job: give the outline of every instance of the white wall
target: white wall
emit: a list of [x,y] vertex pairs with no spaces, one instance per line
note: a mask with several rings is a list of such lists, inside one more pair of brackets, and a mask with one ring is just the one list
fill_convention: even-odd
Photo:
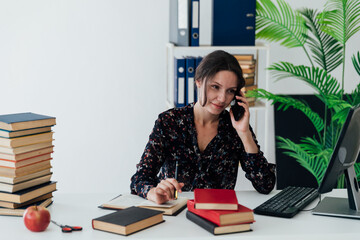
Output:
[[168,0],[151,1],[143,0],[128,1],[110,0],[65,0],[59,1],[49,0],[0,1],[0,79],[1,85],[0,114],[30,111],[57,117],[57,125],[54,129],[55,149],[53,156],[53,179],[58,181],[58,191],[84,191],[111,192],[129,191],[129,180],[139,159],[158,113],[165,110],[165,45],[168,40]]
[[[131,1],[119,0],[17,0],[9,1],[1,0],[0,5],[0,114],[30,111],[57,117],[57,125],[54,129],[55,133],[55,150],[53,164],[54,180],[58,180],[58,189],[62,192],[129,192],[130,178],[141,155],[158,113],[165,110],[166,44],[168,40],[168,0],[135,0]],[[288,58],[293,61],[294,56],[300,60],[305,58],[296,50],[287,50],[273,43],[271,51],[271,61]],[[321,9],[323,1],[288,1],[295,7],[310,6]],[[305,87],[294,89],[292,84],[273,85],[279,92],[308,91]]]

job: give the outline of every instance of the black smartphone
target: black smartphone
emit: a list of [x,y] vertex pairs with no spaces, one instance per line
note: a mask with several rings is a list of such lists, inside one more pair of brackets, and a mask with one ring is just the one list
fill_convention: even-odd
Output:
[[243,102],[240,100],[236,99],[236,96],[241,96],[239,95],[235,95],[235,96],[232,102],[231,103],[231,107],[234,117],[235,121],[237,121],[243,117],[245,111],[244,107],[238,105],[238,102]]

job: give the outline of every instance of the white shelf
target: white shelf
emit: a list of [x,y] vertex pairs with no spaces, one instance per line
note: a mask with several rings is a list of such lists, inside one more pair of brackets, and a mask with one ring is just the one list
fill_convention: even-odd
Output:
[[263,49],[264,50],[268,50],[269,48],[268,44],[258,43],[254,46],[198,46],[194,47],[188,46],[176,46],[172,43],[167,43],[167,47],[171,48],[175,48],[178,51],[182,51],[180,52],[187,51],[191,51],[192,53],[198,51],[213,51],[219,49],[226,51],[243,50],[248,51],[255,50],[259,50]]
[[[255,103],[255,105],[250,107],[250,109],[257,110],[266,110],[266,103],[263,102],[259,100],[256,100]],[[174,108],[175,107],[174,103],[173,103],[168,100],[166,100],[166,107],[170,109],[170,108]]]
[[[269,55],[270,49],[268,45],[266,44],[259,43],[254,46],[206,46],[192,47],[176,46],[169,42],[166,47],[167,51],[167,60],[166,64],[167,68],[166,93],[166,104],[167,108],[174,108],[174,58],[177,58],[189,56],[204,56],[216,50],[223,50],[233,54],[253,54],[256,61],[255,78],[255,82],[258,86],[260,88],[267,90],[269,89],[269,78],[266,69],[269,65]],[[270,113],[273,107],[267,102],[257,100],[255,106],[250,107],[253,122],[255,121],[255,126],[252,125],[257,136],[263,151],[266,155],[275,156],[275,148],[270,142],[274,142],[273,136],[269,136],[274,133],[273,119],[273,115]],[[258,127],[261,121],[262,126]]]

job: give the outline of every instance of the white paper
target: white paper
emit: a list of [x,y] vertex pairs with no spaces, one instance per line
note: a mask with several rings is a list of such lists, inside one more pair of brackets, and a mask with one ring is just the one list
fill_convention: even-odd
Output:
[[179,198],[176,200],[172,200],[167,202],[163,204],[157,204],[149,200],[147,200],[139,196],[131,194],[122,194],[122,195],[115,198],[104,204],[105,205],[109,205],[125,207],[136,206],[147,206],[156,207],[169,208],[175,206],[181,198]]

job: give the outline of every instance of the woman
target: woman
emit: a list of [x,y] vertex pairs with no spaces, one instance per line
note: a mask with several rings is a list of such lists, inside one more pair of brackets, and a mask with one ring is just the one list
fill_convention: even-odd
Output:
[[[268,193],[274,188],[275,180],[274,165],[267,162],[257,143],[255,136],[249,124],[249,105],[240,89],[244,86],[242,71],[235,57],[226,52],[220,50],[209,54],[202,60],[196,71],[195,80],[199,94],[199,100],[182,108],[171,109],[160,114],[156,122],[140,162],[137,166],[137,170],[131,179],[131,192],[160,204],[174,198],[174,191],[191,191],[196,188],[234,189],[236,183],[239,161],[247,179],[251,181],[255,189],[261,193]],[[231,109],[230,113],[225,109],[235,97],[243,102],[237,103],[246,110],[242,118],[236,122]],[[178,178],[175,180],[175,168],[178,162]]]

